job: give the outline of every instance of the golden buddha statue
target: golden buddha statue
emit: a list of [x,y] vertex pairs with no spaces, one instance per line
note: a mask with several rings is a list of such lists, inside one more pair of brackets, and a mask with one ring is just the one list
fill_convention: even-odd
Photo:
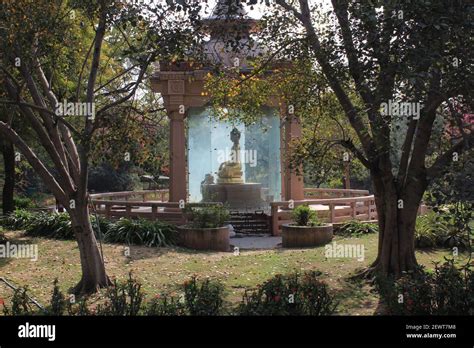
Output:
[[233,158],[229,161],[224,162],[219,166],[217,183],[222,184],[237,184],[244,183],[243,176],[242,168],[240,158],[240,147],[239,142],[241,134],[238,129],[234,127],[230,134],[231,141],[233,142],[232,150]]

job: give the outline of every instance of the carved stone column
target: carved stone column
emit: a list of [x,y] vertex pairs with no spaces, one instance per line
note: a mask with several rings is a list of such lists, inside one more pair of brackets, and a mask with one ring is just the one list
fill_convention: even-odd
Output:
[[185,128],[184,121],[185,115],[176,110],[168,113],[170,120],[170,142],[169,146],[170,168],[170,175],[169,200],[172,202],[179,202],[182,198],[185,202],[187,200],[186,163],[186,147]]

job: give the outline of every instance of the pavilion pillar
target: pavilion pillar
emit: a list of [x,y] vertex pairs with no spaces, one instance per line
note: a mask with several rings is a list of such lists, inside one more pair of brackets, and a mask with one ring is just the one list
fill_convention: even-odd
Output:
[[170,175],[169,198],[169,202],[177,202],[181,200],[187,201],[186,162],[186,150],[185,127],[184,121],[185,115],[178,112],[178,110],[169,111],[168,114],[170,121],[169,155],[170,161]]
[[302,174],[303,170],[302,166],[298,167],[299,175],[296,168],[291,169],[291,160],[292,144],[293,140],[299,138],[301,135],[301,126],[299,118],[293,115],[288,115],[285,126],[285,147],[286,151],[285,162],[285,200],[304,200],[304,183]]

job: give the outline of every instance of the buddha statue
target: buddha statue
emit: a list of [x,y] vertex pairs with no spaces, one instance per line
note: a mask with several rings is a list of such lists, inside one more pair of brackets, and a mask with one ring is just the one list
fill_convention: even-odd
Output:
[[226,161],[220,164],[218,172],[218,176],[217,183],[222,184],[232,184],[243,183],[244,181],[242,177],[243,176],[242,167],[240,159],[240,147],[239,143],[241,134],[238,129],[234,127],[230,134],[230,138],[233,143],[232,150],[233,157],[230,161]]

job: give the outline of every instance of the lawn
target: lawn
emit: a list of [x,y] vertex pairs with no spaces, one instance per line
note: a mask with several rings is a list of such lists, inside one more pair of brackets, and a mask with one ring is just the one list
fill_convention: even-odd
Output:
[[[103,244],[107,271],[110,276],[122,280],[132,271],[134,276],[141,281],[148,298],[164,291],[177,291],[177,286],[194,275],[203,278],[207,277],[221,280],[226,287],[228,300],[234,303],[240,301],[243,291],[247,288],[252,288],[276,274],[294,271],[317,270],[323,272],[323,278],[337,295],[339,302],[338,314],[349,315],[371,315],[377,313],[378,297],[369,285],[360,282],[356,283],[346,280],[354,271],[369,264],[375,258],[377,243],[377,234],[355,238],[334,237],[337,244],[363,244],[365,251],[365,258],[362,262],[352,258],[325,258],[325,247],[305,249],[241,250],[239,255],[220,252],[199,252],[178,248],[151,248],[139,246],[130,246],[130,257],[125,256],[125,245]],[[80,275],[79,253],[75,241],[62,241],[38,238],[33,239],[24,237],[21,231],[6,233],[11,242],[38,243],[39,258],[36,262],[24,259],[0,259],[0,276],[18,285],[28,285],[31,295],[42,303],[48,303],[54,279],[58,278],[60,286],[64,292],[79,281]],[[433,261],[442,261],[443,257],[451,255],[448,249],[417,251],[418,262],[429,268],[433,268]],[[0,283],[0,298],[9,298],[12,292]],[[457,258],[462,262],[464,255]]]

